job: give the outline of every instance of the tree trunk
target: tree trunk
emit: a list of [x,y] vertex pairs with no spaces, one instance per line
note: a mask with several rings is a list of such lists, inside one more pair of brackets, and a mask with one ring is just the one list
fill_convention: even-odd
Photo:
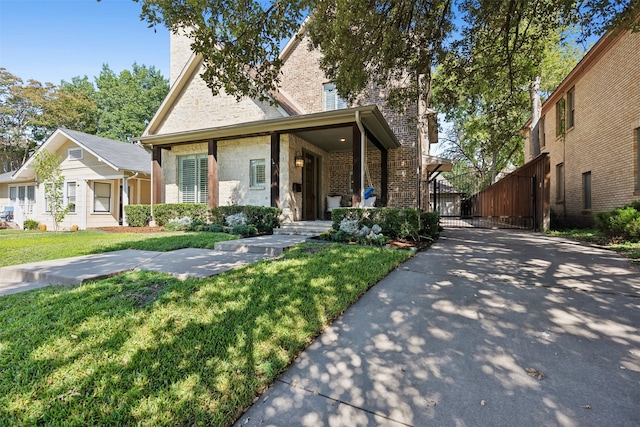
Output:
[[531,157],[528,159],[525,158],[525,162],[534,158],[540,154],[540,137],[539,121],[540,121],[542,105],[539,90],[540,88],[541,76],[537,75],[535,79],[531,82],[529,90],[532,112],[531,118],[532,117],[530,129],[530,140],[529,153]]

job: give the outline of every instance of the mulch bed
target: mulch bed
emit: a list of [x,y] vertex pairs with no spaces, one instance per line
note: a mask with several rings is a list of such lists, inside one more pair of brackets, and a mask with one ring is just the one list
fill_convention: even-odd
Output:
[[155,233],[160,231],[164,231],[164,227],[135,227],[116,226],[112,227],[100,227],[96,229],[107,232],[130,233]]

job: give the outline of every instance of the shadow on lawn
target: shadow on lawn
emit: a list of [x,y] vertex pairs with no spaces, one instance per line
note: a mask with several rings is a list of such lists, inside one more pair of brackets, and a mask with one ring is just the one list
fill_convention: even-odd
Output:
[[[329,320],[335,318],[349,301],[354,299],[392,267],[390,262],[376,268],[366,262],[370,249],[327,246],[313,256],[295,250],[280,261],[259,263],[205,280],[179,281],[164,275],[142,272],[131,273],[104,281],[73,288],[52,288],[0,298],[0,319],[6,328],[0,335],[2,350],[2,379],[0,386],[0,423],[19,424],[53,423],[119,425],[146,423],[154,425],[229,425],[253,399],[257,392],[270,383]],[[140,296],[151,295],[157,300],[140,305]],[[21,324],[20,320],[29,316],[34,320],[29,325]],[[405,254],[397,254],[394,263],[404,260]]]

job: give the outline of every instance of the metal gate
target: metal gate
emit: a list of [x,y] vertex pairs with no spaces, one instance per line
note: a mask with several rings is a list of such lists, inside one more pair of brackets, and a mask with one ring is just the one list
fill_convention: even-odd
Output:
[[543,154],[492,185],[471,174],[446,174],[435,178],[430,182],[431,208],[440,213],[442,227],[510,228],[515,229],[540,229],[548,219],[548,180],[549,162],[547,154]]

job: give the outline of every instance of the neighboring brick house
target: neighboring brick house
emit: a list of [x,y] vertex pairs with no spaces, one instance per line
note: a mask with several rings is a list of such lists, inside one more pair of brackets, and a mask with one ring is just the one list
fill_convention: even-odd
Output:
[[282,207],[285,220],[312,220],[326,217],[326,196],[341,195],[344,205],[362,205],[364,189],[374,187],[378,206],[427,207],[420,200],[428,200],[428,172],[437,168],[438,164],[429,164],[429,143],[426,139],[426,125],[417,120],[418,100],[407,107],[408,114],[398,114],[384,107],[384,89],[370,90],[358,104],[348,108],[319,67],[319,51],[309,51],[305,40],[293,38],[281,53],[284,61],[279,92],[273,95],[279,107],[245,97],[239,101],[224,93],[214,96],[201,78],[203,67],[201,56],[191,53],[189,37],[178,34],[171,34],[171,90],[139,140],[153,150],[152,203],[207,203],[210,207],[233,204]]
[[[640,33],[625,32],[608,33],[600,39],[543,104],[537,141],[532,141],[532,132],[527,132],[525,143],[525,163],[541,152],[548,152],[550,159],[551,176],[550,185],[550,209],[569,224],[578,226],[593,225],[595,213],[612,209],[640,198],[640,151],[638,146],[640,137]],[[525,129],[530,128],[530,120]]]

